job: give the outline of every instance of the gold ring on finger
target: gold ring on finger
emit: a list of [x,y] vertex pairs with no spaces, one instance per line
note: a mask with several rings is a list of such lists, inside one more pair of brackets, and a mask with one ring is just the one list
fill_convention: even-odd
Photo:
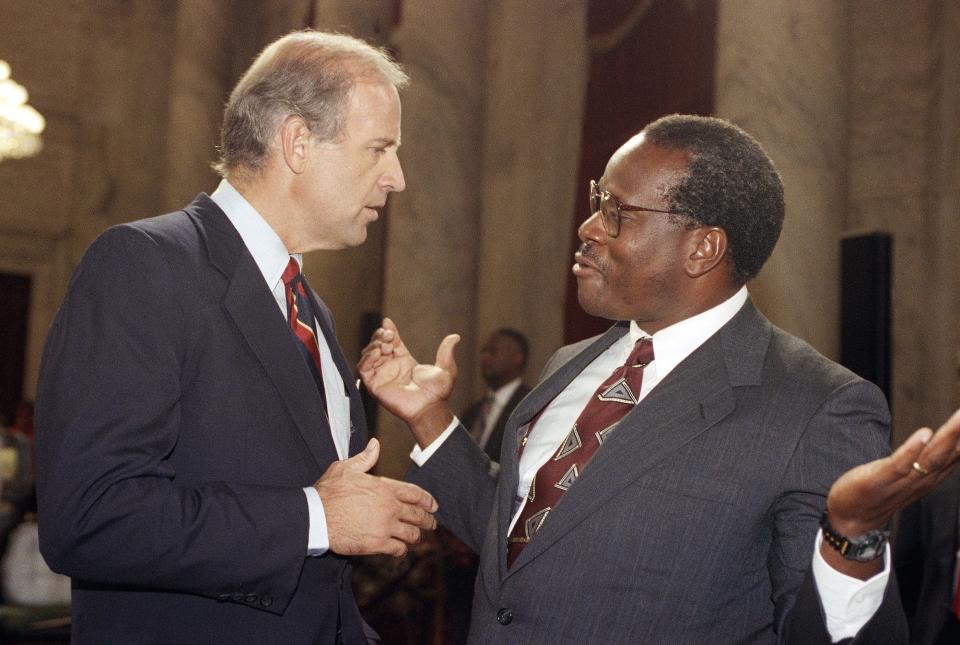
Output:
[[918,473],[922,476],[925,476],[930,474],[928,470],[915,461],[912,465],[912,469]]

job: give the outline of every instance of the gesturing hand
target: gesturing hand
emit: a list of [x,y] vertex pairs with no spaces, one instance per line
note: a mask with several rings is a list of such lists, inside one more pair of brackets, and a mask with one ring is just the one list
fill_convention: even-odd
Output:
[[373,335],[369,344],[364,348],[358,370],[364,384],[374,397],[389,411],[409,424],[421,445],[425,445],[449,423],[453,416],[445,406],[456,379],[457,369],[453,354],[454,348],[461,338],[455,334],[446,336],[437,348],[435,365],[419,364],[404,344],[393,321],[385,317],[382,326]]
[[367,474],[378,461],[380,446],[376,439],[371,439],[364,451],[346,460],[333,463],[314,485],[323,503],[331,551],[345,555],[388,554],[400,557],[406,553],[408,546],[419,542],[421,529],[435,529],[436,522],[432,514],[437,510],[437,503],[429,493],[412,484]]
[[[930,428],[922,428],[913,433],[891,456],[861,465],[846,472],[834,483],[828,495],[827,504],[831,524],[840,533],[847,536],[859,536],[872,529],[882,529],[896,512],[923,496],[948,476],[960,457],[960,410],[957,410],[935,433]],[[824,547],[821,552],[833,556],[832,550]],[[861,565],[864,573],[869,573],[869,567]],[[849,570],[850,575],[860,575]]]
[[915,432],[889,457],[864,464],[848,471],[835,482],[830,491],[827,505],[832,519],[850,524],[848,535],[856,535],[872,528],[880,528],[899,510],[928,492],[949,475],[954,465],[960,458],[960,410],[957,410],[935,433],[930,428],[921,428]]

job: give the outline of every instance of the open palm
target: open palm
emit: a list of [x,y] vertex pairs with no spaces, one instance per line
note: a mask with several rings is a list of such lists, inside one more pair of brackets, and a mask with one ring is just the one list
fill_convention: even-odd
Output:
[[366,388],[386,409],[408,423],[413,422],[427,410],[438,405],[444,405],[452,390],[456,379],[457,369],[453,354],[454,347],[461,340],[458,334],[447,335],[438,347],[434,365],[420,364],[412,355],[402,340],[395,324],[389,318],[385,318],[382,327],[374,333],[369,344],[364,348],[359,366],[359,374]]

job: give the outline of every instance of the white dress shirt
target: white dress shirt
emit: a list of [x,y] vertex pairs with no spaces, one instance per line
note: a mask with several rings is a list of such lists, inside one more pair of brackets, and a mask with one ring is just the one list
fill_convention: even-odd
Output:
[[[285,287],[282,281],[282,275],[292,257],[302,266],[302,254],[290,254],[277,234],[254,208],[225,178],[210,197],[221,208],[237,231],[261,272],[283,315],[287,317]],[[326,340],[317,323],[317,337],[324,387],[326,395],[326,406],[333,439],[339,459],[345,459],[349,453],[350,423],[350,401]],[[321,555],[329,549],[329,539],[322,501],[314,488],[310,486],[303,489],[307,499],[309,515],[309,528],[307,554],[315,556]]]
[[[550,402],[538,419],[535,431],[530,433],[519,462],[519,481],[516,493],[517,505],[508,533],[520,515],[533,479],[539,469],[555,452],[569,432],[571,420],[577,418],[596,389],[614,370],[625,362],[637,340],[647,335],[635,322],[631,322],[629,332],[616,341],[575,377],[573,381]],[[884,571],[865,582],[837,572],[824,561],[818,550],[822,537],[818,531],[813,558],[813,573],[826,616],[826,626],[834,642],[854,636],[880,607],[890,568],[889,545],[884,560]],[[735,316],[748,299],[747,288],[743,287],[729,299],[708,310],[663,329],[652,335],[655,359],[644,368],[643,381],[638,400],[642,399],[681,362]],[[421,467],[456,428],[460,421],[456,420],[432,443],[423,450],[415,446],[410,458]]]

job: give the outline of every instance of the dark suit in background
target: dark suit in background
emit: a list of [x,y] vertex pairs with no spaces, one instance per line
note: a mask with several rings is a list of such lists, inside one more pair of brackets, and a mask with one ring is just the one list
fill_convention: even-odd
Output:
[[[492,461],[499,462],[504,430],[509,415],[530,391],[529,387],[522,382],[514,392],[503,407],[495,421],[490,435],[483,449]],[[472,429],[477,422],[484,403],[484,399],[480,399],[469,406],[460,417],[461,422],[465,428]]]
[[953,611],[957,562],[957,552],[960,547],[960,471],[954,473],[938,487],[902,512],[894,542],[894,565],[901,587],[903,603],[910,624],[911,642],[915,645],[955,645],[960,642],[960,625]]

